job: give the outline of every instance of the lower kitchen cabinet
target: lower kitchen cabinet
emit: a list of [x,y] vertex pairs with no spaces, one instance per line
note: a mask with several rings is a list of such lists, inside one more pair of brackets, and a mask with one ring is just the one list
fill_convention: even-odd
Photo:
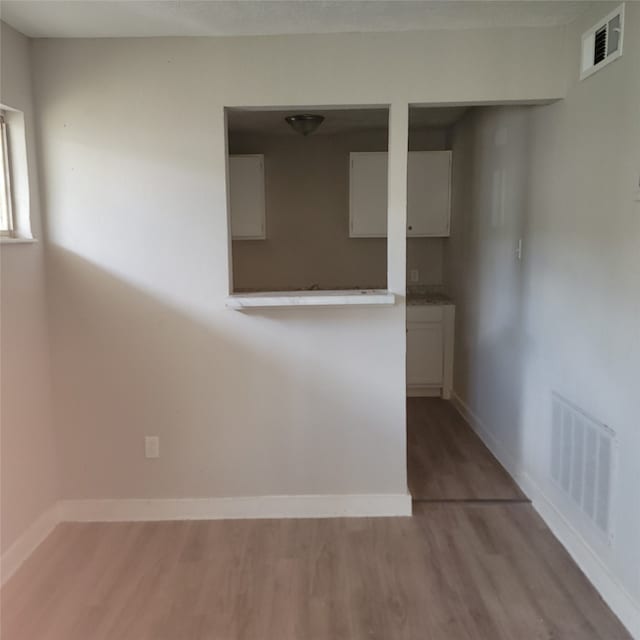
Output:
[[407,379],[413,385],[420,385],[441,386],[443,379],[443,329],[441,323],[416,323],[407,327]]
[[406,360],[407,396],[441,396],[448,399],[451,395],[453,372],[453,355],[455,307],[451,305],[407,305],[407,356]]

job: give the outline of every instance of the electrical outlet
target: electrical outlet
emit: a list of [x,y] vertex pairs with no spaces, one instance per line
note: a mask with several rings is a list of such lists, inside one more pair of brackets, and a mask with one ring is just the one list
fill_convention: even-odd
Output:
[[159,436],[145,436],[145,457],[149,459],[158,458],[160,454],[159,449]]
[[410,281],[415,283],[419,281],[419,270],[417,269],[411,269],[410,272]]

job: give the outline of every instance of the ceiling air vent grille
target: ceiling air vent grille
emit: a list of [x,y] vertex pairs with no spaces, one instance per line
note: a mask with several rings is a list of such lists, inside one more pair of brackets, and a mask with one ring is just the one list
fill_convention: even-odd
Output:
[[622,50],[624,11],[624,4],[617,8],[582,35],[582,49],[581,80],[586,78],[622,55]]

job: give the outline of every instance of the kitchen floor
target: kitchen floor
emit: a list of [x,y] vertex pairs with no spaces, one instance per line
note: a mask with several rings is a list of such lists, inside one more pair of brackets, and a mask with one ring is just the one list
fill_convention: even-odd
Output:
[[437,398],[407,398],[408,444],[408,476],[410,492],[414,500],[443,501],[491,501],[496,500],[527,501],[526,497],[508,474],[456,410],[450,402]]

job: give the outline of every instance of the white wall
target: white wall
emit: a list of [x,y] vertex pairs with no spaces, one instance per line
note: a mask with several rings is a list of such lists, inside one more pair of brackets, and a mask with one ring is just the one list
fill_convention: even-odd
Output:
[[[490,425],[494,425],[504,446],[510,450],[518,448],[518,432],[510,426],[517,420],[521,402],[523,277],[521,264],[516,259],[517,241],[523,235],[530,188],[530,107],[489,107],[469,110],[454,130],[453,156],[451,237],[444,250],[444,284],[456,303],[455,391]],[[525,249],[528,257],[530,250],[527,237]]]
[[[56,424],[62,463],[62,491],[65,498],[188,497],[281,494],[402,494],[406,492],[405,415],[405,217],[408,102],[540,99],[562,96],[565,77],[553,62],[562,53],[563,29],[507,31],[477,31],[392,34],[210,39],[41,40],[34,42],[38,115],[50,245],[49,274]],[[223,106],[391,104],[389,192],[388,285],[401,298],[393,308],[311,310],[299,309],[243,314],[224,308],[229,279],[225,184]],[[143,458],[143,434],[160,435],[161,459],[148,461]]]
[[[49,371],[50,367],[46,320],[43,245],[40,241],[32,244],[1,244],[0,249],[0,284],[1,330],[0,370],[1,508],[0,548],[3,554],[58,498],[58,483],[52,425]],[[31,219],[35,236],[41,240],[33,126],[29,40],[3,23],[1,27],[1,70],[0,103],[24,112],[29,160]]]
[[[454,133],[454,233],[446,260],[446,279],[457,302],[456,392],[486,428],[489,438],[529,486],[541,504],[550,503],[566,513],[567,506],[550,481],[551,392],[555,390],[616,431],[620,447],[619,469],[614,494],[615,540],[610,547],[598,541],[585,526],[577,525],[577,536],[566,528],[564,541],[625,623],[640,635],[640,502],[639,498],[640,416],[640,203],[632,201],[640,171],[640,4],[627,3],[624,56],[584,82],[578,82],[580,34],[612,8],[597,5],[569,30],[568,93],[566,100],[534,108],[487,109],[467,115]],[[524,237],[523,263],[514,259],[517,238]],[[505,195],[493,186],[503,172]],[[548,516],[559,522],[550,508]]]

